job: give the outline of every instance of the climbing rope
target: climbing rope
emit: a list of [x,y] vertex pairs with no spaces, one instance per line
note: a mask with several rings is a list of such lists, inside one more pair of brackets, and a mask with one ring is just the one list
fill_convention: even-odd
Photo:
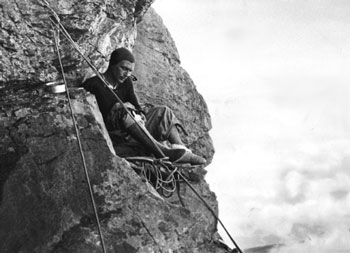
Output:
[[[221,220],[212,208],[204,199],[196,190],[192,185],[181,172],[182,171],[176,170],[177,175],[183,180],[186,184],[196,195],[204,204],[214,217],[220,224],[226,233],[229,237],[231,241],[234,245],[235,246],[238,253],[243,253],[242,251],[229,232]],[[168,170],[170,170],[174,168],[172,164],[169,165],[173,168],[168,168]]]
[[226,233],[229,237],[231,241],[234,245],[239,253],[243,253],[241,249],[240,249],[238,245],[230,234],[221,220],[215,212],[205,200],[201,196],[190,183],[182,174],[183,173],[178,172],[178,174],[182,179],[191,189],[204,204],[212,214],[214,217],[220,224]]
[[85,157],[83,151],[79,132],[76,121],[74,116],[73,109],[71,101],[68,87],[65,76],[62,62],[59,47],[59,30],[57,30],[53,29],[54,35],[54,39],[57,53],[60,65],[62,75],[64,83],[66,89],[66,93],[70,110],[71,115],[75,131],[75,134],[77,138],[79,149],[83,165],[85,175],[90,197],[91,202],[93,209],[94,214],[97,225],[101,243],[103,252],[106,253],[106,250],[104,240],[100,223],[95,202],[91,185],[86,163]]
[[156,191],[162,195],[163,197],[170,198],[177,189],[177,181],[175,177],[175,173],[177,169],[168,174],[168,170],[166,169],[166,165],[163,161],[163,159],[151,159],[147,157],[127,157],[126,160],[130,162],[131,166],[139,172],[142,176],[145,179],[154,187]]

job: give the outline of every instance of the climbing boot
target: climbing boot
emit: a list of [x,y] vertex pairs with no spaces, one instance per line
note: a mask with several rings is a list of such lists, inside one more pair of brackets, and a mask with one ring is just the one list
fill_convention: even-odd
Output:
[[162,147],[162,150],[167,157],[169,157],[169,159],[172,163],[173,162],[180,159],[180,158],[184,156],[184,155],[187,151],[183,149],[171,149],[164,147]]
[[188,151],[185,151],[185,152],[181,157],[174,161],[174,163],[190,163],[192,165],[198,165],[205,164],[207,162],[206,159],[203,158]]

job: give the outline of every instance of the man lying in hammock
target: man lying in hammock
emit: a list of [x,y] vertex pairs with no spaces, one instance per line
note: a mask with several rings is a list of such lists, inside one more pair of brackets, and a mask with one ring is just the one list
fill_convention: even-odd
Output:
[[133,116],[126,112],[124,107],[120,104],[115,96],[96,75],[83,83],[83,87],[88,91],[95,95],[98,105],[103,117],[105,124],[113,142],[117,155],[124,157],[129,156],[153,155],[157,158],[161,158],[165,155],[171,162],[180,163],[189,163],[193,165],[197,165],[206,163],[205,159],[192,153],[183,143],[177,128],[183,128],[171,109],[167,107],[153,107],[144,115],[134,90],[131,75],[135,65],[135,59],[132,53],[125,48],[117,48],[111,55],[108,68],[102,75],[112,87],[111,88],[123,102]]

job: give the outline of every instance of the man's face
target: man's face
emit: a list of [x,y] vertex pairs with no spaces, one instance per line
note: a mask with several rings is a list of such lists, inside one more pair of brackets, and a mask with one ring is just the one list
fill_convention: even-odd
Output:
[[119,84],[123,83],[131,74],[134,69],[135,65],[135,63],[130,62],[126,60],[124,60],[116,64],[111,67],[111,73],[114,80],[116,82]]

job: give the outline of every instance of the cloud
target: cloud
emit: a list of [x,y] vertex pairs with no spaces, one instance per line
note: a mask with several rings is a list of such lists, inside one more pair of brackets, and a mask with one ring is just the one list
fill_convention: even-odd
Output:
[[[238,240],[247,247],[260,245],[279,244],[292,245],[290,249],[281,250],[277,252],[293,252],[297,245],[306,251],[294,251],[295,252],[332,252],[331,248],[337,245],[338,249],[350,249],[350,243],[345,239],[349,237],[350,207],[350,177],[344,173],[341,159],[335,164],[332,152],[338,152],[329,150],[329,157],[319,160],[316,155],[313,164],[308,161],[300,162],[298,167],[290,167],[281,174],[280,179],[269,183],[271,188],[260,189],[261,182],[255,182],[254,187],[244,186],[243,192],[248,191],[253,194],[245,194],[240,203],[240,211],[235,210],[235,214],[240,214],[240,218],[232,219]],[[259,173],[259,180],[265,182],[268,177],[274,178],[275,173],[279,170],[281,164],[272,171],[265,171],[265,178]],[[312,164],[312,169],[306,169],[302,164]],[[322,246],[327,251],[317,251]],[[264,187],[270,187],[266,183]],[[317,168],[322,172],[318,173]],[[276,194],[266,194],[272,192]],[[237,196],[232,198],[237,200]]]
[[[331,125],[330,130],[326,127],[328,118],[321,117],[315,110],[323,100],[311,100],[312,109],[305,123],[305,104],[300,102],[296,104],[284,101],[278,102],[271,100],[272,94],[281,92],[272,88],[251,96],[240,96],[221,101],[217,99],[213,116],[214,126],[221,130],[212,134],[216,144],[217,152],[212,165],[208,169],[208,177],[212,190],[219,194],[220,214],[231,229],[237,240],[245,248],[279,243],[298,246],[310,251],[298,251],[301,252],[316,252],[314,241],[324,240],[324,248],[329,249],[333,243],[338,243],[333,234],[342,235],[339,241],[348,236],[346,228],[343,224],[349,224],[350,208],[350,176],[349,172],[350,158],[349,139],[344,134],[334,135],[334,133],[345,133],[346,125]],[[332,107],[330,112],[323,110],[323,115],[332,115]],[[343,243],[342,247],[346,248],[349,244]],[[314,127],[318,131],[310,131]]]

